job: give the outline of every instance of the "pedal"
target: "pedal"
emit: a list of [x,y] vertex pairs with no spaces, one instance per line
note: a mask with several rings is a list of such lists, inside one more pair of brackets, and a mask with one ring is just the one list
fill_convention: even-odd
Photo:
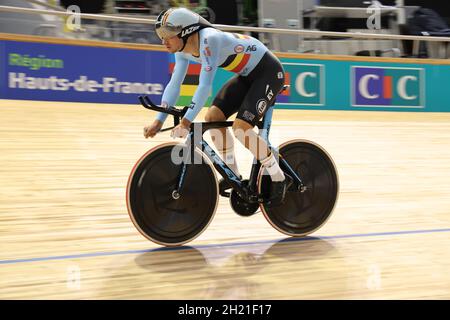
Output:
[[220,190],[219,193],[222,197],[227,197],[229,198],[231,194],[231,192],[228,192],[224,190]]
[[285,192],[283,198],[283,200],[281,200],[281,195],[280,198],[277,198],[266,200],[265,205],[269,208],[277,207],[283,204],[286,196],[286,192],[290,191],[289,188],[290,188],[294,185],[294,181],[292,177],[289,175],[285,173]]

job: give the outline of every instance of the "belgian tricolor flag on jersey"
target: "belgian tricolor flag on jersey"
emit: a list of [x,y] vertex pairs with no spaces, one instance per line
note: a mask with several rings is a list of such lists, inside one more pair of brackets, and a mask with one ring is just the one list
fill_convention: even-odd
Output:
[[[238,45],[235,49],[235,54],[228,56],[224,63],[223,63],[218,67],[234,73],[239,73],[247,64],[250,59],[250,53],[245,53],[246,47],[245,45]],[[246,40],[250,38],[249,36],[232,33],[235,38]],[[241,51],[243,52],[238,52]]]

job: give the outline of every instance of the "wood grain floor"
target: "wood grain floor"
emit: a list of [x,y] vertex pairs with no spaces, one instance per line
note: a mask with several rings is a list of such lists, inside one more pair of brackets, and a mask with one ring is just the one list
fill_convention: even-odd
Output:
[[[0,299],[450,299],[450,293],[450,118],[448,114],[303,111],[276,110],[271,135],[272,144],[278,144],[290,139],[302,138],[318,142],[332,155],[340,175],[340,197],[334,212],[328,223],[310,237],[292,241],[273,229],[260,213],[246,219],[233,213],[227,199],[221,198],[215,218],[207,230],[196,240],[177,250],[166,250],[142,237],[128,218],[125,200],[125,189],[129,173],[140,156],[151,147],[170,140],[168,132],[152,140],[143,139],[142,128],[155,116],[137,105],[114,105],[0,100]],[[249,173],[251,156],[239,145],[238,155],[244,175]]]

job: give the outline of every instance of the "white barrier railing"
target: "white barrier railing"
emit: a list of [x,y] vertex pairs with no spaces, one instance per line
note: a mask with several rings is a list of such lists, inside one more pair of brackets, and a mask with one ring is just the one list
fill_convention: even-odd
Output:
[[60,11],[66,11],[63,8],[49,4],[48,3],[36,0],[25,0],[28,2],[32,4],[47,8],[47,9],[51,10]]
[[[144,24],[154,24],[156,19],[147,19],[130,17],[126,17],[115,15],[88,14],[87,14],[79,14],[80,18],[85,19],[97,20],[116,21],[133,23]],[[21,8],[17,7],[5,6],[0,6],[0,11],[6,12],[21,13],[29,14],[52,15],[63,17],[70,17],[74,16],[74,13],[70,12],[39,9]]]
[[[318,37],[326,36],[333,37],[340,37],[360,39],[396,40],[410,40],[421,41],[444,42],[450,42],[450,37],[416,36],[388,34],[379,34],[356,32],[337,32],[325,31],[307,30],[272,28],[224,25],[214,24],[216,28],[226,31],[241,31],[267,33],[271,33],[291,35]],[[137,18],[118,15],[86,14],[80,13],[79,17],[83,19],[100,20],[124,22],[140,24],[147,24],[152,25],[155,23],[155,19],[151,18]],[[61,11],[34,9],[5,6],[0,6],[0,11],[7,12],[34,14],[40,14],[53,15],[63,17],[69,17],[74,16],[74,13]]]

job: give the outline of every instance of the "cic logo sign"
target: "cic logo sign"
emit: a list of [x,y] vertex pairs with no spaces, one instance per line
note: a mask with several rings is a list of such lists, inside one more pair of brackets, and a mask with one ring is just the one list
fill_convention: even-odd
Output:
[[299,105],[323,106],[325,103],[325,66],[317,64],[289,63],[283,63],[283,66],[286,72],[286,77],[290,86],[290,94],[289,103],[284,104]]
[[352,67],[351,74],[351,86],[352,106],[377,107],[425,108],[425,70],[417,68],[400,68],[378,67]]

